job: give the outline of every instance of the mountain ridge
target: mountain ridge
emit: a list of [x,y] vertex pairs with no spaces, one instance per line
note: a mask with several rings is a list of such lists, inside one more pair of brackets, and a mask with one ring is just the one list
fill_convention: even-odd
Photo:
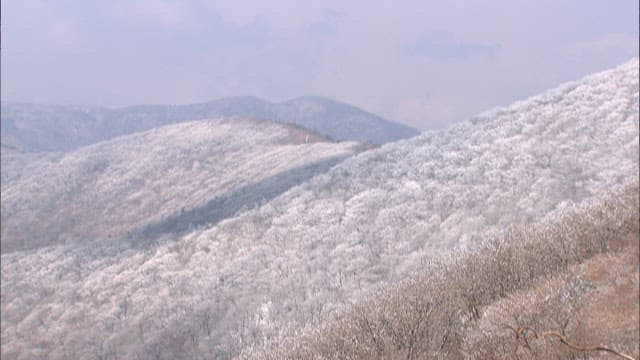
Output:
[[213,120],[202,120],[170,125],[93,144],[74,151],[47,157],[48,161],[40,161],[40,167],[16,164],[20,156],[36,156],[29,154],[2,155],[7,178],[2,187],[2,252],[31,248],[37,245],[85,240],[89,238],[117,238],[137,229],[143,233],[159,235],[219,221],[246,207],[251,207],[284,191],[316,173],[323,171],[359,150],[354,142],[335,143],[317,134],[292,125],[254,119],[228,118]]
[[120,108],[109,108],[78,106],[43,105],[3,102],[1,108],[2,142],[29,151],[66,151],[107,139],[156,127],[184,121],[234,116],[258,118],[297,125],[338,141],[355,141],[379,144],[417,135],[419,131],[405,125],[395,123],[346,103],[319,97],[302,97],[275,103],[270,102],[254,97],[230,97],[202,103],[186,105],[139,105]]

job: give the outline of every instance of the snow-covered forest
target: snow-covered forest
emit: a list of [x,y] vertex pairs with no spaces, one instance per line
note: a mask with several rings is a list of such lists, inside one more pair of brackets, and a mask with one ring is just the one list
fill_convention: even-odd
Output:
[[25,165],[21,171],[12,167],[2,170],[12,180],[2,181],[2,248],[4,252],[79,241],[99,241],[122,237],[132,232],[144,233],[146,237],[178,232],[215,223],[244,209],[254,207],[278,195],[293,186],[329,168],[355,152],[356,142],[333,143],[316,134],[291,126],[265,121],[232,118],[198,121],[168,126],[115,139],[63,154],[49,155],[37,164]]
[[[638,175],[639,129],[639,62],[635,59],[619,67],[581,79],[504,108],[493,109],[443,131],[431,132],[359,153],[354,143],[313,143],[291,144],[290,130],[270,123],[246,122],[241,132],[237,121],[209,121],[185,123],[86,147],[47,161],[36,171],[25,171],[2,190],[2,355],[15,358],[138,358],[161,359],[231,358],[248,348],[318,322],[375,291],[413,275],[447,252],[473,251],[481,239],[502,234],[505,229],[548,221],[548,216],[607,191],[616,191]],[[328,166],[303,172],[305,181],[223,217],[191,228],[178,226],[180,212],[202,207],[203,202],[317,161]],[[98,241],[99,235],[114,231],[111,241]]]

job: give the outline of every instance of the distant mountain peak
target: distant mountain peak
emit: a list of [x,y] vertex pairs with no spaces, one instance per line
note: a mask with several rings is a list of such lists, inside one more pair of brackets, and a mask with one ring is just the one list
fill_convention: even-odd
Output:
[[410,127],[392,122],[353,106],[340,102],[316,96],[307,96],[281,102],[272,103],[253,96],[237,96],[188,105],[143,105],[112,109],[95,107],[40,105],[20,103],[3,103],[1,108],[2,142],[29,151],[65,151],[112,138],[174,123],[196,120],[235,116],[257,118],[299,126],[338,141],[356,141],[377,144],[381,144],[417,135],[419,131]]

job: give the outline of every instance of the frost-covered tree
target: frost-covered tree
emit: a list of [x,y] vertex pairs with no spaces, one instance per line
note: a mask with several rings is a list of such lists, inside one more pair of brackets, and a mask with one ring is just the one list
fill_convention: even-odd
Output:
[[[582,79],[505,108],[496,109],[439,132],[429,132],[412,139],[386,145],[352,157],[261,205],[210,227],[202,228],[139,249],[118,243],[94,243],[52,246],[34,251],[2,254],[2,352],[9,355],[63,357],[52,352],[51,338],[78,349],[94,349],[90,334],[100,333],[124,357],[153,357],[171,344],[171,356],[189,357],[196,352],[208,357],[228,358],[244,348],[323,318],[374,289],[400,281],[428,264],[438,254],[476,246],[477,239],[500,231],[511,225],[529,224],[607,189],[614,189],[638,173],[638,59],[617,68]],[[216,323],[212,329],[201,323],[204,312]],[[478,298],[473,294],[466,300],[471,309]],[[127,316],[122,316],[122,300],[127,299]],[[29,336],[41,328],[47,331]]]

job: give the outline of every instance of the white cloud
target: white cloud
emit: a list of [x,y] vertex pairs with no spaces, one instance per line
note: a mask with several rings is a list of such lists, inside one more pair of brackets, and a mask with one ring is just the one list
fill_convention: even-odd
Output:
[[638,38],[629,34],[606,34],[595,38],[591,40],[578,42],[569,49],[569,54],[574,57],[582,59],[595,57],[598,58],[606,58],[612,54],[621,55],[627,57],[637,56],[639,48]]
[[453,60],[465,60],[475,56],[487,56],[491,58],[495,57],[500,51],[502,45],[495,43],[491,44],[459,41],[452,32],[441,30],[436,31],[431,31],[424,34],[415,41],[404,46],[405,51],[410,55],[419,56],[424,56],[433,59],[442,61]]
[[158,27],[163,30],[167,30],[180,31],[197,29],[203,26],[204,16],[190,2],[182,1],[158,1],[146,2],[129,2],[125,5],[127,13],[122,15],[129,19],[141,22],[151,26]]

